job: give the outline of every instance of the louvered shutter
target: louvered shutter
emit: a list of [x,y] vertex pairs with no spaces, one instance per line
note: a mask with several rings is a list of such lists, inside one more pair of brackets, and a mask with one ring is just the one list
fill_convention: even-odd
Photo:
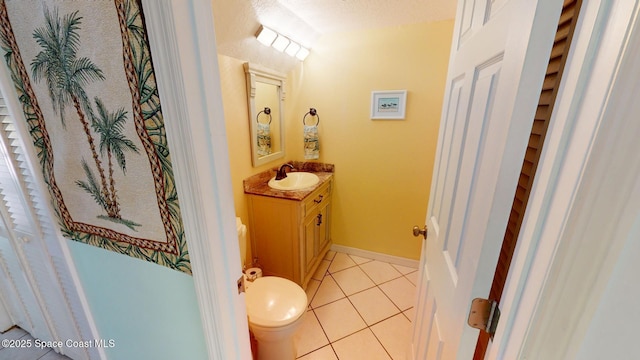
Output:
[[[2,223],[0,253],[2,264],[11,275],[4,286],[17,290],[18,301],[24,302],[25,315],[20,325],[38,339],[61,341],[65,344],[67,340],[94,340],[93,336],[80,300],[80,296],[71,274],[72,269],[64,258],[60,234],[56,232],[47,198],[43,197],[37,178],[33,176],[31,164],[38,164],[37,160],[30,161],[25,143],[14,119],[10,114],[4,99],[0,99],[0,200],[0,212],[3,219]],[[96,348],[64,347],[57,350],[75,359],[86,359],[99,358]],[[11,278],[16,278],[21,270],[27,284],[20,286],[11,283]]]
[[[533,184],[535,174],[541,155],[545,137],[549,126],[553,109],[573,35],[582,1],[578,0],[565,0],[557,29],[534,120],[529,140],[517,186],[508,223],[506,228],[500,253],[488,299],[500,301],[506,282],[510,266],[516,246],[521,226],[523,222],[529,197]],[[483,359],[488,345],[489,335],[485,332],[480,332],[474,359]]]

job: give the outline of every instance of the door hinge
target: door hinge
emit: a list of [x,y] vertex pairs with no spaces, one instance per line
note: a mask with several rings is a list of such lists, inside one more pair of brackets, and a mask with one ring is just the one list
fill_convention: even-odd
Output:
[[472,327],[482,330],[488,333],[492,340],[495,333],[500,316],[500,312],[497,301],[479,298],[475,298],[472,302],[468,320],[468,324]]
[[245,287],[244,280],[245,282],[245,277],[243,274],[237,281],[238,294],[245,292]]

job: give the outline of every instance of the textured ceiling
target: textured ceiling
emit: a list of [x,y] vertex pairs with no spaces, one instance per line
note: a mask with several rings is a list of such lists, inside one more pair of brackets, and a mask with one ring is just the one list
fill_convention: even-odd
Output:
[[377,28],[408,24],[421,23],[450,19],[455,16],[456,0],[450,0],[280,0],[275,2],[289,10],[321,34],[369,28]]
[[254,36],[261,23],[309,47],[323,34],[371,28],[379,28],[451,19],[455,17],[456,0],[211,0],[213,7],[218,53],[263,65],[285,73],[292,69],[299,61],[258,43]]

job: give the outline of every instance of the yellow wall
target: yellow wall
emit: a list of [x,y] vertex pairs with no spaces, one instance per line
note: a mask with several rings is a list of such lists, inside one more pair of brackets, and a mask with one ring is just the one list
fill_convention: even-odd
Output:
[[[287,158],[303,159],[302,117],[312,107],[316,107],[320,116],[320,162],[335,163],[335,190],[333,198],[333,243],[418,260],[422,243],[411,235],[412,225],[424,225],[444,91],[453,25],[452,20],[433,23],[337,34],[323,37],[313,46],[312,53],[298,69],[290,74],[287,104]],[[408,90],[405,120],[370,120],[371,90]]]
[[[249,116],[245,75],[243,66],[244,60],[240,60],[219,54],[218,58],[220,73],[225,121],[231,168],[231,176],[233,188],[236,216],[240,217],[244,224],[248,224],[248,213],[243,188],[243,179],[268,169],[279,164],[275,162],[257,167],[252,167],[249,121]],[[251,259],[250,250],[248,246],[248,259]]]
[[[251,164],[246,87],[242,65],[244,61],[220,55],[219,59],[236,213],[247,224],[248,216],[242,186],[243,179],[289,160],[303,160],[302,118],[311,106],[317,108],[320,119],[320,162],[336,164],[332,233],[335,244],[414,259],[419,259],[421,242],[410,234],[413,225],[424,224],[440,118],[453,25],[452,21],[448,21],[322,36],[314,45],[311,55],[288,76],[285,109],[286,157],[254,169]],[[393,90],[407,89],[406,120],[370,120],[371,90]]]

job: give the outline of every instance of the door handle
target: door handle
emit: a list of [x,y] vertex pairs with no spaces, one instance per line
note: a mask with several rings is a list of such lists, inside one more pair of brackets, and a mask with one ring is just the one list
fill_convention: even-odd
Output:
[[425,225],[421,230],[418,226],[414,226],[413,229],[413,235],[416,237],[420,237],[418,236],[422,235],[426,241],[427,238],[427,226]]

